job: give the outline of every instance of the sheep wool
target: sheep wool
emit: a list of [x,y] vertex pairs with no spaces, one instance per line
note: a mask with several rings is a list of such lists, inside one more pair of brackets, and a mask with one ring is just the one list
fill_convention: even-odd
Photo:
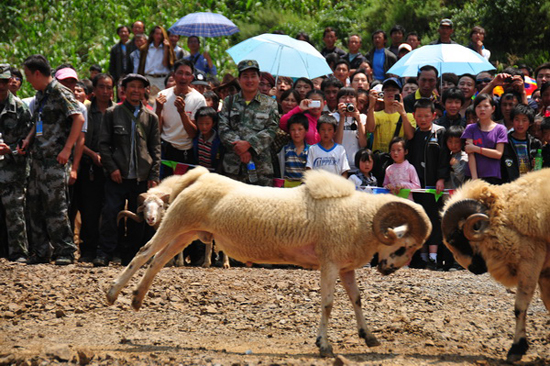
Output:
[[550,169],[543,169],[536,172],[529,173],[510,183],[501,185],[491,185],[481,180],[470,181],[457,191],[445,205],[442,214],[442,227],[445,245],[452,251],[455,258],[461,265],[476,274],[489,272],[494,279],[508,287],[517,286],[515,309],[517,325],[513,343],[507,357],[508,361],[519,361],[528,349],[525,326],[526,312],[538,284],[545,307],[550,311],[550,224],[550,209],[548,205],[550,198]]
[[422,207],[410,201],[390,195],[375,195],[356,191],[354,184],[340,176],[320,170],[306,172],[304,185],[294,188],[283,189],[248,185],[197,167],[184,175],[174,184],[170,198],[170,205],[154,237],[142,249],[115,282],[107,294],[107,301],[112,304],[133,275],[151,256],[156,255],[133,295],[132,307],[139,309],[155,275],[169,259],[197,238],[206,243],[215,240],[218,248],[231,257],[246,263],[292,264],[321,271],[322,316],[317,343],[322,356],[332,355],[332,347],[328,340],[327,331],[336,280],[339,276],[351,299],[356,315],[360,337],[371,347],[380,344],[367,326],[361,310],[360,293],[355,280],[355,270],[369,262],[376,252],[379,256],[378,270],[385,275],[392,273],[407,263],[416,250],[420,248],[431,232],[431,224]]

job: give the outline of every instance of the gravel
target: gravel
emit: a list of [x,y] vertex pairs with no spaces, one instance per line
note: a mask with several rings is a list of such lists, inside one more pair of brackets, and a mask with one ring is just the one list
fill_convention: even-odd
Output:
[[[388,277],[381,276],[375,269],[365,268],[356,271],[367,322],[382,344],[369,349],[358,336],[353,310],[343,288],[338,285],[328,332],[336,358],[319,358],[315,341],[320,315],[319,272],[299,269],[236,268],[229,269],[185,267],[163,269],[156,278],[139,313],[130,310],[131,292],[143,270],[137,274],[112,307],[106,306],[105,291],[122,270],[120,266],[94,268],[87,264],[77,264],[61,267],[46,264],[30,266],[12,263],[2,259],[0,265],[0,365],[47,365],[54,364],[107,365],[435,365],[502,365],[512,341],[515,321],[513,316],[514,290],[506,289],[486,275],[476,276],[466,271],[438,272],[425,270],[403,269]],[[528,312],[527,330],[530,348],[521,365],[550,365],[550,317],[537,291]]]

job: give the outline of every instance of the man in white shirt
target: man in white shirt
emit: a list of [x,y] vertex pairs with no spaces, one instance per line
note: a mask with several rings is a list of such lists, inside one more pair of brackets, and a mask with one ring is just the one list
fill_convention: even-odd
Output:
[[[201,107],[206,106],[205,98],[197,91],[190,86],[194,78],[194,67],[192,62],[188,60],[183,59],[177,61],[174,66],[174,78],[176,82],[176,86],[161,91],[156,101],[156,112],[159,117],[159,124],[161,132],[162,148],[162,159],[191,164],[196,163],[193,154],[193,147],[192,142],[197,133],[197,127],[194,120],[195,112]],[[172,175],[172,170],[163,165],[162,177]]]

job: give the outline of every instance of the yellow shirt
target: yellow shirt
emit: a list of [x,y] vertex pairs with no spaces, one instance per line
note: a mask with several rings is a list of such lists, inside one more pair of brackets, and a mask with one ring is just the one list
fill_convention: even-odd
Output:
[[[398,112],[391,114],[386,113],[382,110],[374,113],[375,121],[375,125],[373,145],[373,151],[379,150],[383,152],[389,152],[389,144],[393,138],[398,121],[400,116]],[[407,116],[413,128],[417,127],[413,114],[407,112]],[[404,129],[402,124],[400,131],[399,136],[404,137]]]

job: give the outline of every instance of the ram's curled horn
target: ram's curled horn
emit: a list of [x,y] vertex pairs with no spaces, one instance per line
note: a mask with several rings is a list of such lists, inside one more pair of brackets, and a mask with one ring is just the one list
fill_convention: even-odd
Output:
[[416,238],[420,241],[424,241],[431,232],[431,223],[424,220],[417,210],[408,203],[396,202],[389,202],[380,207],[373,219],[373,231],[378,240],[384,244],[388,245],[392,245],[399,239],[406,235],[410,235]]
[[467,239],[474,241],[482,240],[489,224],[489,218],[486,213],[487,209],[484,205],[477,201],[472,199],[466,199],[458,201],[450,206],[446,211],[442,219],[442,229],[445,240],[449,240],[455,231],[462,230]]
[[471,241],[481,241],[485,237],[486,231],[489,225],[489,218],[486,214],[482,213],[478,213],[471,215],[467,218],[463,228],[464,235]]
[[143,217],[132,212],[128,210],[123,210],[119,212],[117,216],[117,225],[123,217],[126,217],[134,220],[135,221],[140,223],[143,222]]
[[142,206],[148,196],[148,194],[146,193],[140,193],[137,200],[137,205],[140,206]]

